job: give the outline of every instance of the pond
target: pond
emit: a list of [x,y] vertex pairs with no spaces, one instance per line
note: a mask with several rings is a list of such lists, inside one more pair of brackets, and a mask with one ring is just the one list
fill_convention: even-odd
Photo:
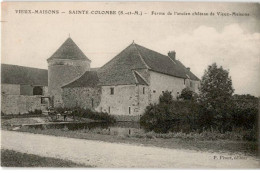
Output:
[[39,129],[43,130],[48,129],[59,129],[63,130],[65,129],[71,131],[80,131],[84,130],[91,131],[100,131],[112,133],[120,134],[124,135],[129,134],[142,132],[144,131],[139,122],[118,122],[114,123],[98,122],[78,123],[79,122],[75,123],[64,123],[46,124],[30,125],[26,125],[27,128],[32,129]]
[[[72,131],[82,131],[82,130],[86,131],[90,131],[101,132],[105,134],[108,133],[120,134],[124,135],[128,134],[139,133],[147,132],[151,129],[149,128],[151,127],[143,126],[138,122],[118,122],[114,123],[98,122],[90,122],[86,123],[86,122],[82,123],[79,122],[75,123],[62,123],[48,124],[30,125],[26,126],[27,128],[34,129],[39,129],[43,130],[48,129],[58,129]],[[155,128],[152,128],[158,133],[165,133],[164,131],[165,127],[167,129],[172,129],[169,131],[176,132],[181,132],[179,131],[186,132],[191,132],[192,130],[190,126],[184,123],[180,123],[176,122],[174,123],[167,123],[161,124]]]

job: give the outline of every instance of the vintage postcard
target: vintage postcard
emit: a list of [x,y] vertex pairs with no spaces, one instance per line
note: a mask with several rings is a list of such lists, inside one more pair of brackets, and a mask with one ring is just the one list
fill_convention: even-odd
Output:
[[260,70],[259,66],[260,48],[260,3],[194,2],[2,2],[1,9],[1,167],[41,167],[122,168],[219,169],[259,169],[258,145],[259,88]]

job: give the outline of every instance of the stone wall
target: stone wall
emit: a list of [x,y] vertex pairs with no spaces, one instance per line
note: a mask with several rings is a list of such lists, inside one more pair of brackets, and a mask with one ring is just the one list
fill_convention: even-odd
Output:
[[63,105],[62,98],[62,91],[61,87],[71,82],[82,75],[85,71],[90,70],[90,62],[89,62],[85,60],[76,60],[58,59],[54,59],[49,61],[48,62],[48,85],[49,83],[48,89],[50,96],[54,96],[54,106],[56,107],[61,106]]
[[101,88],[99,87],[95,88],[87,87],[78,87],[76,88],[63,88],[62,95],[62,96],[64,107],[70,108],[77,107],[85,108],[94,109],[100,104],[101,94]]
[[[2,94],[11,95],[25,95],[32,96],[33,94],[33,90],[34,86],[32,85],[27,85],[11,84],[1,84],[1,92]],[[46,86],[42,86],[43,90],[43,95],[47,95],[48,93],[48,87]]]
[[[145,107],[148,102],[148,98],[149,92],[145,92],[145,94],[143,94],[143,87],[145,87],[147,91],[148,90],[148,86],[130,85],[120,85],[116,86],[102,86],[102,90],[101,101],[100,105],[96,108],[96,111],[99,111],[106,112],[113,115],[128,116],[134,116],[141,115],[143,112]],[[114,88],[114,93],[115,94],[111,95],[110,90],[111,92],[111,88]]]
[[172,92],[173,98],[175,98],[176,100],[177,97],[186,86],[184,83],[184,79],[183,78],[179,78],[163,74],[151,71],[150,72],[150,81],[151,99],[151,103],[158,103],[159,101],[159,97],[162,93],[163,92],[167,90],[171,92]]
[[43,106],[41,103],[41,96],[33,96],[15,95],[11,95],[1,94],[1,111],[5,114],[24,114],[30,112],[28,111],[33,111],[36,109],[40,110],[44,109],[41,107]]

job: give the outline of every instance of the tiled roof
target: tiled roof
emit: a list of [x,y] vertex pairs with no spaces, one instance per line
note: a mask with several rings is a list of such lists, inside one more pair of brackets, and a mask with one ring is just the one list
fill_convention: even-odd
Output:
[[[150,70],[161,73],[177,77],[183,78],[187,78],[186,74],[189,74],[185,66],[181,64],[178,60],[174,60],[167,56],[146,48],[142,46],[135,44],[136,47],[140,53],[144,61],[150,69]],[[193,79],[196,80],[198,80],[198,78],[194,75],[193,74]]]
[[62,86],[62,88],[66,88],[83,87],[94,87],[98,85],[99,81],[97,73],[97,71],[86,71],[83,75],[72,82],[66,85]]
[[144,63],[140,57],[140,55],[136,48],[132,43],[130,46],[129,46],[121,52],[110,61],[103,66],[98,70],[98,75],[100,80],[100,84],[103,85],[119,85],[136,84],[135,76],[134,75],[132,71],[134,69],[143,69],[147,68],[146,64]]
[[[137,84],[148,85],[142,76],[134,70],[141,69],[149,69],[149,70],[169,75],[185,79],[189,77],[190,79],[195,80],[199,80],[193,73],[186,69],[186,68],[182,63],[177,60],[174,60],[167,56],[146,48],[142,46],[133,43],[130,45],[111,60],[103,66],[97,70],[97,73],[99,81],[99,85],[124,85]],[[91,78],[89,72],[86,72],[83,76],[78,79],[70,84],[66,85],[66,87],[70,86],[84,86],[84,82],[88,85],[86,81],[90,83]],[[97,81],[94,82],[98,82],[96,78],[93,78]]]
[[189,70],[178,60],[176,60],[176,63],[180,66],[182,66],[185,70],[186,73],[192,81],[193,80],[199,81],[200,79]]
[[169,75],[181,78],[187,78],[187,74],[192,80],[199,80],[193,73],[188,71],[184,65],[177,60],[174,60],[167,56],[146,48],[137,44],[133,43],[125,49],[114,58],[98,70],[98,74],[100,79],[101,85],[110,85],[131,84],[135,84],[135,78],[133,75],[132,71],[136,69],[149,69],[149,70]]
[[1,64],[1,83],[4,84],[20,84],[33,85],[48,86],[48,71],[44,69],[42,69],[27,67],[15,65]]
[[57,59],[67,59],[82,60],[86,60],[90,61],[87,57],[80,49],[71,38],[68,38],[59,48],[48,60]]

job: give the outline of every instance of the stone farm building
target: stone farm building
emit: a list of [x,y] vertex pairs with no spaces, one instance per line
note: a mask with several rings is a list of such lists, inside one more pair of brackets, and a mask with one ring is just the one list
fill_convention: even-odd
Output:
[[[200,81],[196,76],[177,59],[174,51],[170,51],[168,55],[164,55],[139,45],[133,42],[115,57],[100,68],[90,68],[91,61],[69,37],[54,54],[47,60],[48,64],[48,70],[39,69],[10,65],[2,64],[2,111],[5,113],[23,113],[34,108],[42,108],[42,99],[39,95],[50,98],[54,107],[76,107],[89,108],[98,111],[102,111],[114,115],[129,117],[139,116],[143,113],[147,105],[158,102],[161,94],[167,90],[171,92],[175,99],[186,86],[197,93]],[[22,105],[31,104],[32,99],[36,106],[19,106]]]

